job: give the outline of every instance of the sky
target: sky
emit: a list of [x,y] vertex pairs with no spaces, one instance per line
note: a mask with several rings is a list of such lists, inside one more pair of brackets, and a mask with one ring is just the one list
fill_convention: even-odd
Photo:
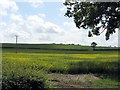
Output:
[[76,27],[74,22],[72,18],[65,17],[64,15],[66,11],[66,7],[63,5],[63,1],[58,0],[51,0],[51,2],[48,0],[24,0],[14,1],[16,0],[0,0],[0,43],[15,43],[15,35],[18,35],[18,43],[35,43],[39,44],[44,43],[55,43],[60,44],[58,43],[71,44],[89,45],[93,42],[95,42],[100,46],[118,46],[118,32],[114,33],[116,34],[111,35],[110,39],[106,41],[105,38],[105,33],[99,36],[88,37],[88,29],[82,29],[84,28],[79,29]]

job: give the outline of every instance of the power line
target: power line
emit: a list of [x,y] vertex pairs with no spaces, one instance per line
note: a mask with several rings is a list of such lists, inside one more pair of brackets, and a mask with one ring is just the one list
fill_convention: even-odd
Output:
[[16,54],[18,52],[17,48],[18,36],[19,35],[15,35],[16,41]]

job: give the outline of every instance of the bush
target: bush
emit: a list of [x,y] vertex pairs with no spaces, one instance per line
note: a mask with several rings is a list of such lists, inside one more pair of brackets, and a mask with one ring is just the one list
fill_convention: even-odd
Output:
[[3,79],[2,85],[2,89],[5,90],[36,90],[41,89],[45,87],[44,79],[33,79],[21,77],[17,78],[12,78],[4,80]]

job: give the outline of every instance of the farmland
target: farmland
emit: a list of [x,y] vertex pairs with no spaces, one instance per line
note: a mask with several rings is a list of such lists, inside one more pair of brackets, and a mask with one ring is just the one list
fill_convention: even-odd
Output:
[[[52,88],[56,87],[63,88],[67,87],[80,88],[82,87],[87,88],[91,87],[94,88],[94,87],[101,88],[99,87],[108,88],[118,88],[119,86],[119,71],[118,73],[120,63],[118,57],[119,59],[119,54],[117,50],[117,48],[107,47],[98,47],[93,51],[91,47],[87,46],[75,45],[67,45],[57,44],[59,45],[53,44],[37,44],[39,45],[35,44],[34,45],[30,44],[20,44],[16,46],[15,44],[3,44],[2,63],[3,85],[3,89],[16,89],[17,87],[17,90],[24,89],[30,90],[42,88]],[[16,54],[16,50],[17,48],[17,52]],[[79,78],[74,78],[77,77]]]

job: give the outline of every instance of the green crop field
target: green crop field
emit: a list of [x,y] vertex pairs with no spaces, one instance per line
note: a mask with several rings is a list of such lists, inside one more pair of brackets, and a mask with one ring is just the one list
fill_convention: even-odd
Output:
[[[20,90],[21,89],[25,89],[30,90],[42,88],[54,88],[54,84],[50,82],[54,82],[57,81],[61,82],[61,80],[55,79],[53,76],[57,74],[69,75],[83,75],[94,76],[99,79],[97,79],[90,81],[85,81],[84,83],[85,87],[94,87],[101,88],[99,87],[107,88],[105,87],[112,88],[119,88],[119,72],[118,72],[120,69],[119,65],[120,63],[119,58],[119,54],[116,48],[100,47],[96,47],[102,50],[103,49],[109,49],[111,50],[102,51],[98,50],[94,51],[91,50],[91,47],[87,46],[61,45],[47,45],[46,43],[46,48],[44,45],[38,46],[40,45],[22,45],[22,44],[17,47],[17,54],[16,51],[16,46],[11,44],[3,44],[2,63],[2,68],[3,80],[2,84],[3,90],[14,89]],[[76,80],[75,82],[75,80],[71,82],[73,83],[77,82],[77,85],[83,85],[83,82]],[[50,75],[53,74],[51,78]]]

